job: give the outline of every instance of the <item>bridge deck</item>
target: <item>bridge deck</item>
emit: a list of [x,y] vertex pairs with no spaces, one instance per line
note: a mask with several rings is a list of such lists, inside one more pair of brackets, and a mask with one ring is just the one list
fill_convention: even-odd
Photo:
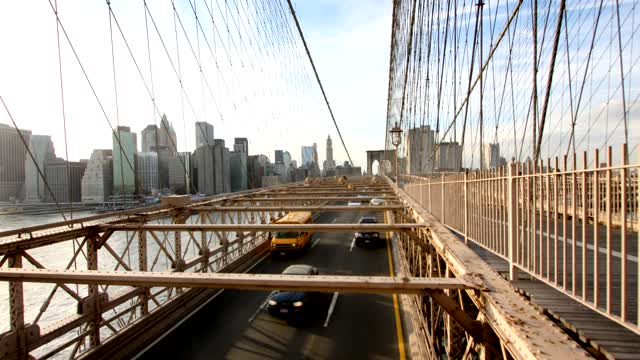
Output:
[[[288,359],[312,358],[316,359],[365,358],[394,359],[399,357],[399,346],[392,297],[388,295],[338,294],[332,312],[329,307],[334,294],[329,294],[327,300],[312,323],[301,326],[288,325],[285,321],[271,317],[262,307],[270,292],[250,291],[224,291],[141,355],[141,359],[167,358],[196,359],[226,358],[237,359],[277,358]],[[253,269],[252,273],[279,273],[290,264],[303,263],[317,266],[321,274],[389,276],[388,252],[386,248],[368,249],[353,248],[350,240],[352,232],[334,233],[317,233],[312,240],[313,247],[299,257],[280,259],[267,258]],[[375,214],[382,222],[384,214],[380,212],[324,213],[318,218],[317,223],[355,223],[360,216]]]
[[[542,309],[578,335],[583,342],[590,344],[608,358],[623,359],[637,359],[640,353],[640,336],[593,310],[579,303],[566,295],[546,284],[535,279],[522,279],[510,282],[516,289],[530,299],[534,305]],[[489,264],[495,268],[499,273],[508,278],[509,270],[507,261],[476,244],[470,243],[470,247]],[[525,277],[526,273],[520,276]]]

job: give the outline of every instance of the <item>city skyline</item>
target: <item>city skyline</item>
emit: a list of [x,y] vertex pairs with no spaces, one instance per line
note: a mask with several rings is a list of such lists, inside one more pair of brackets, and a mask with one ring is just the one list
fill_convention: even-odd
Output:
[[[114,32],[114,49],[118,96],[118,108],[115,101],[107,16],[86,24],[87,15],[106,12],[105,3],[82,2],[72,5],[61,4],[60,15],[104,110],[100,108],[66,42],[61,48],[65,95],[66,145],[61,105],[55,30],[55,17],[48,5],[38,6],[16,3],[3,3],[0,7],[0,31],[10,32],[19,14],[26,13],[35,25],[19,37],[7,38],[6,49],[15,49],[14,55],[0,58],[0,91],[19,128],[32,129],[34,134],[49,134],[58,149],[68,148],[69,160],[88,159],[93,148],[109,148],[111,135],[107,119],[113,127],[125,125],[138,134],[149,124],[160,126],[160,117],[164,112],[175,128],[179,152],[193,151],[195,144],[193,123],[205,120],[214,126],[216,136],[231,144],[236,136],[252,139],[251,154],[272,154],[275,149],[286,148],[299,163],[299,146],[318,142],[319,162],[325,160],[324,138],[328,132],[334,140],[335,159],[347,159],[316,82],[306,78],[312,72],[299,39],[295,36],[298,66],[283,68],[276,62],[262,62],[255,71],[241,70],[239,55],[231,52],[229,62],[218,58],[219,72],[200,33],[200,48],[206,78],[201,80],[195,59],[187,52],[182,60],[183,94],[157,34],[150,33],[150,56],[147,52],[142,3],[125,3],[111,4],[137,62],[143,71],[144,83],[136,69],[120,34]],[[359,1],[333,1],[296,4],[296,10],[346,144],[356,165],[366,164],[365,150],[384,148],[389,48],[379,46],[379,38],[390,38],[391,3],[377,0],[362,7]],[[196,33],[193,13],[189,7],[178,6],[177,11],[185,22],[186,34],[181,34],[178,45],[173,37],[163,38],[175,63],[175,47],[187,48],[187,37],[195,46]],[[173,11],[170,4],[148,3],[149,9],[158,22],[161,32],[173,30]],[[145,89],[145,82],[151,91],[150,68],[153,72],[154,103]],[[0,123],[12,124],[5,111],[0,111]],[[262,55],[250,52],[242,55],[252,59]],[[86,135],[97,132],[106,133],[99,138]],[[84,25],[88,26],[86,32],[78,29]],[[298,79],[305,79],[301,89]],[[329,19],[322,14],[333,13]],[[212,30],[203,24],[208,33]]]

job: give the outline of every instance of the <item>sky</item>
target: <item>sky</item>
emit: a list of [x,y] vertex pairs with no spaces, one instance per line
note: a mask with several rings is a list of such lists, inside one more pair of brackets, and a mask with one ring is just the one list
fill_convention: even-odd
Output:
[[[392,102],[390,122],[402,120],[401,127],[405,129],[424,124],[441,131],[438,140],[460,142],[463,119],[467,119],[463,160],[464,167],[479,168],[480,149],[479,130],[482,113],[483,143],[499,143],[502,156],[509,160],[513,157],[523,161],[532,154],[532,127],[531,100],[533,91],[532,20],[532,2],[524,1],[513,21],[506,25],[518,1],[486,1],[483,9],[479,44],[476,48],[472,77],[475,86],[467,97],[475,22],[476,0],[457,1],[458,22],[448,21],[447,5],[455,2],[422,2],[427,8],[423,16],[416,16],[415,23],[425,22],[421,39],[412,49],[421,49],[422,65],[411,67],[410,81],[404,116],[400,116],[401,101]],[[608,145],[613,147],[613,163],[620,162],[621,147],[625,140],[623,120],[626,109],[629,155],[632,160],[637,159],[640,140],[640,113],[637,108],[640,95],[638,63],[640,58],[636,1],[622,0],[586,0],[567,3],[549,95],[545,128],[540,155],[544,159],[564,156],[570,148],[571,124],[575,120],[575,149],[579,158],[584,150],[588,152],[589,162],[593,161],[595,149],[604,154]],[[542,111],[550,70],[556,24],[560,2],[551,0],[538,1],[537,52],[540,56],[537,68],[538,119]],[[406,47],[399,46],[398,74],[392,92],[392,98],[401,98],[404,90],[403,81]],[[487,66],[483,76],[483,101],[480,107],[480,86],[478,80],[479,57]],[[447,132],[458,110],[457,135]],[[412,89],[421,94],[430,93],[426,100],[413,101]],[[406,25],[410,20],[409,11],[404,11],[400,22]],[[407,147],[404,140],[399,149],[401,156],[405,155]],[[438,70],[444,57],[444,76]],[[498,42],[498,35],[506,28],[505,36]],[[419,109],[414,114],[406,109]],[[509,54],[513,62],[509,70]],[[403,41],[409,38],[405,30]],[[413,55],[413,65],[419,55]],[[620,19],[616,17],[619,4]],[[429,32],[436,41],[429,40]],[[446,33],[449,41],[443,41]],[[413,4],[407,0],[403,4]]]
[[[138,133],[149,124],[159,124],[160,115],[166,113],[177,134],[179,151],[193,150],[195,141],[194,121],[207,121],[213,124],[215,137],[224,139],[230,148],[234,137],[248,137],[250,154],[264,154],[273,159],[274,149],[286,149],[299,163],[301,146],[317,143],[320,164],[324,160],[326,136],[333,138],[334,158],[339,163],[347,159],[297,34],[285,1],[275,2],[260,0],[216,2],[209,0],[177,0],[173,11],[171,0],[149,1],[147,11],[142,1],[111,0],[112,18],[104,1],[59,0],[57,4],[60,16],[60,64],[58,56],[54,2],[41,0],[34,2],[0,2],[0,44],[0,93],[19,128],[31,130],[33,134],[51,135],[58,156],[71,160],[88,159],[93,149],[112,147],[111,129],[119,124],[129,126]],[[391,1],[335,0],[297,1],[294,6],[325,90],[348,149],[355,164],[366,168],[366,150],[384,149],[384,142],[391,20]],[[8,113],[0,107],[0,123],[12,125]],[[62,109],[60,70],[64,94],[64,117]],[[265,3],[272,7],[262,15]],[[195,21],[194,7],[200,21]]]

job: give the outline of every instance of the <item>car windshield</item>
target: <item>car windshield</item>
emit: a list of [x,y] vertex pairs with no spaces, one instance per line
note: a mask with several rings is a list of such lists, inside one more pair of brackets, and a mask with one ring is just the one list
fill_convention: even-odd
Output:
[[359,220],[361,224],[368,223],[376,223],[376,219],[374,218],[363,218]]
[[297,238],[299,234],[299,232],[290,232],[292,231],[287,232],[283,231],[284,232],[276,232],[275,237],[278,238]]

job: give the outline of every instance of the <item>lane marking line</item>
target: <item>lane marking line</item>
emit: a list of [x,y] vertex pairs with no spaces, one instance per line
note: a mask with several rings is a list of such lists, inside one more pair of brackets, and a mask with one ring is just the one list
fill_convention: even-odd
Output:
[[318,238],[311,244],[310,248],[313,248],[318,244],[321,239],[319,238]]
[[353,249],[355,244],[355,239],[356,241],[355,237],[354,237],[351,243],[350,250],[348,251],[352,252]]
[[335,223],[337,220],[337,218],[334,218],[331,223]]
[[[399,360],[406,360],[404,345],[404,338],[399,308],[398,299],[397,294],[392,294],[393,301],[394,315],[395,319],[397,340],[398,342]],[[391,237],[389,232],[387,232],[387,250],[389,269],[390,277],[395,277],[392,257],[391,252]],[[387,223],[386,211],[384,214],[385,223]]]
[[330,306],[328,310],[326,319],[324,325],[324,327],[327,327],[329,323],[330,319],[331,316],[334,310],[339,294],[338,292],[334,292],[332,300]]
[[[169,334],[179,327],[193,315],[220,295],[225,289],[221,289],[212,296],[206,301],[182,319],[176,324],[167,331],[160,336],[153,342],[132,358],[134,360],[138,359],[140,357],[146,352],[157,344],[162,340]],[[266,255],[261,258],[254,264],[242,273],[247,273],[258,265],[270,255],[268,252]]]

